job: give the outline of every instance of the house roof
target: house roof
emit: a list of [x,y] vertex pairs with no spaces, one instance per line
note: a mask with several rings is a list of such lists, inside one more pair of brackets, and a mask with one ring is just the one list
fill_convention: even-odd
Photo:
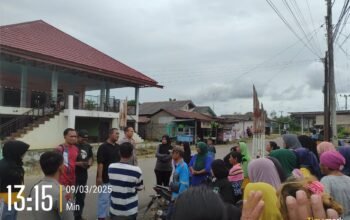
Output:
[[120,62],[90,46],[71,36],[41,20],[4,26],[0,26],[0,52],[6,53],[26,58],[30,60],[36,60],[69,67],[72,68],[77,68],[100,75],[121,79],[135,84],[141,86],[160,87],[156,81],[134,69]]
[[162,109],[157,112],[164,111],[177,118],[186,119],[193,119],[203,121],[212,121],[212,118],[208,116],[204,115],[200,113],[194,112],[184,111],[178,110]]
[[219,117],[224,118],[235,120],[242,120],[247,121],[254,120],[253,118],[253,114],[252,112],[248,112],[245,114],[240,114],[226,115],[222,115]]
[[150,118],[143,116],[139,116],[138,123],[142,123],[147,124],[150,120]]
[[215,117],[216,115],[214,111],[208,106],[197,106],[191,110],[194,112],[199,112],[197,113],[207,114],[209,113],[210,115]]
[[158,112],[159,110],[164,109],[180,110],[182,108],[186,105],[189,104],[195,107],[195,106],[191,100],[183,100],[179,101],[171,101],[153,102],[147,102],[140,104],[139,116],[140,115],[152,115]]
[[[325,113],[322,111],[315,111],[313,112],[288,112],[293,116],[301,116],[301,115],[305,116],[307,115],[312,116],[321,115]],[[339,110],[335,113],[340,114],[350,114],[350,110]]]

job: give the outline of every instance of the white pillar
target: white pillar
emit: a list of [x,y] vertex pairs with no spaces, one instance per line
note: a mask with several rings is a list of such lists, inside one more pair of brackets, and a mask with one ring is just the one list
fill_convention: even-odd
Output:
[[0,106],[3,106],[4,96],[4,89],[0,84]]
[[106,94],[106,90],[105,88],[101,88],[100,93],[100,110],[103,111],[104,111],[104,107]]
[[114,118],[113,120],[112,118],[112,128],[119,128],[119,125],[118,118]]
[[109,110],[110,112],[109,107],[111,103],[109,102],[110,100],[110,88],[107,82],[106,87],[106,103],[108,108],[108,112]]
[[21,86],[20,107],[27,107],[27,94],[28,76],[27,67],[25,64],[21,66]]
[[51,74],[51,96],[52,102],[56,104],[57,103],[58,89],[58,75],[56,71],[54,69]]
[[68,128],[75,128],[75,119],[74,110],[73,103],[74,99],[73,95],[69,95],[68,98]]
[[301,134],[304,135],[304,119],[302,114],[301,119]]
[[135,126],[135,131],[138,132],[138,128],[139,116],[139,87],[135,87],[135,99],[136,111],[136,115],[135,119],[136,117]]

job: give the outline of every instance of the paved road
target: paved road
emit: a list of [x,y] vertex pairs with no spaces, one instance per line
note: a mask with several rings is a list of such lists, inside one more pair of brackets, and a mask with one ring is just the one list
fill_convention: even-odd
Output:
[[[154,157],[149,158],[143,158],[139,159],[139,164],[143,172],[144,181],[145,187],[144,191],[139,192],[139,213],[142,214],[145,207],[150,200],[149,196],[153,194],[153,190],[152,188],[156,182],[154,172],[154,167],[156,161]],[[97,194],[88,194],[86,196],[84,213],[83,215],[89,220],[96,220],[97,200]],[[26,195],[28,195],[30,190],[33,185],[39,181],[43,177],[39,176],[26,176],[25,179],[26,191]],[[217,151],[216,158],[222,158],[228,153],[231,146],[225,145],[217,146]],[[96,169],[96,165],[89,170],[89,174],[88,185],[95,185]],[[30,213],[26,212],[20,212],[18,216],[18,220],[30,220]],[[249,144],[249,148],[251,148],[251,144]]]

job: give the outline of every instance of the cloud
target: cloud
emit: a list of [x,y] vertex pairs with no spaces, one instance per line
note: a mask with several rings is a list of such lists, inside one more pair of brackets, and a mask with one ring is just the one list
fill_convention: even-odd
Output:
[[[322,63],[310,61],[318,59],[292,34],[265,1],[247,0],[239,2],[229,0],[214,1],[210,0],[155,0],[149,1],[135,0],[123,1],[107,0],[100,2],[89,0],[62,1],[28,0],[2,0],[1,5],[3,9],[0,18],[1,25],[42,19],[71,35],[126,64],[139,70],[165,85],[165,89],[141,89],[140,96],[142,102],[149,101],[166,100],[170,98],[191,98],[196,102],[206,104],[215,104],[218,113],[251,110],[252,84],[256,85],[259,95],[267,108],[286,111],[291,106],[300,110],[311,108],[307,98],[311,94],[317,97],[314,101],[312,108],[317,108],[322,101],[323,69]],[[348,62],[344,55],[335,51],[337,92],[345,92],[349,89]],[[322,1],[309,1],[314,21],[315,27],[306,19],[309,24],[306,31],[310,31],[324,23],[324,5]],[[323,51],[326,46],[323,28],[316,33]],[[282,10],[284,5],[276,0],[276,4],[289,21],[293,20],[287,11]],[[299,5],[305,17],[309,13],[305,1],[300,1]],[[336,1],[334,7],[334,17],[338,17],[342,4]],[[128,94],[116,89],[115,96],[133,97],[132,91]],[[292,24],[293,28],[298,31],[297,27]],[[306,60],[310,62],[299,63]],[[256,69],[257,64],[262,64]]]
[[[204,103],[221,102],[228,102],[234,100],[247,99],[251,99],[253,95],[253,82],[249,79],[243,79],[238,81],[232,82],[228,81],[221,83],[210,83],[205,86],[195,89],[191,88],[192,93],[188,91],[180,96],[184,97],[188,97],[192,99],[200,104]],[[260,96],[263,96],[264,90],[259,84],[255,85]]]
[[324,84],[325,75],[324,71],[324,64],[320,62],[312,62],[307,68],[305,72],[306,78],[306,82],[312,90],[322,90],[322,88]]

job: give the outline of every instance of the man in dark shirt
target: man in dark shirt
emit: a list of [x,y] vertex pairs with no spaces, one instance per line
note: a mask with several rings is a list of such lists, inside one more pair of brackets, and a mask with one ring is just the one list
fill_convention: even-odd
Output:
[[99,220],[105,219],[109,215],[110,199],[110,194],[108,188],[110,187],[109,185],[108,168],[111,163],[115,163],[120,161],[119,146],[116,142],[118,141],[119,136],[119,132],[117,128],[112,128],[109,132],[109,136],[105,143],[100,146],[97,153],[97,162],[98,164],[97,169],[96,186],[102,185],[104,189],[102,193],[99,193],[98,198],[98,209],[97,214]]
[[78,132],[78,142],[76,146],[78,147],[79,151],[76,164],[76,186],[78,190],[76,191],[75,200],[75,204],[80,206],[79,210],[76,210],[74,214],[75,216],[75,220],[82,220],[82,212],[83,214],[85,196],[84,189],[87,184],[88,174],[88,168],[92,165],[93,159],[93,157],[92,146],[87,142],[88,138],[88,134],[87,130],[82,130]]

